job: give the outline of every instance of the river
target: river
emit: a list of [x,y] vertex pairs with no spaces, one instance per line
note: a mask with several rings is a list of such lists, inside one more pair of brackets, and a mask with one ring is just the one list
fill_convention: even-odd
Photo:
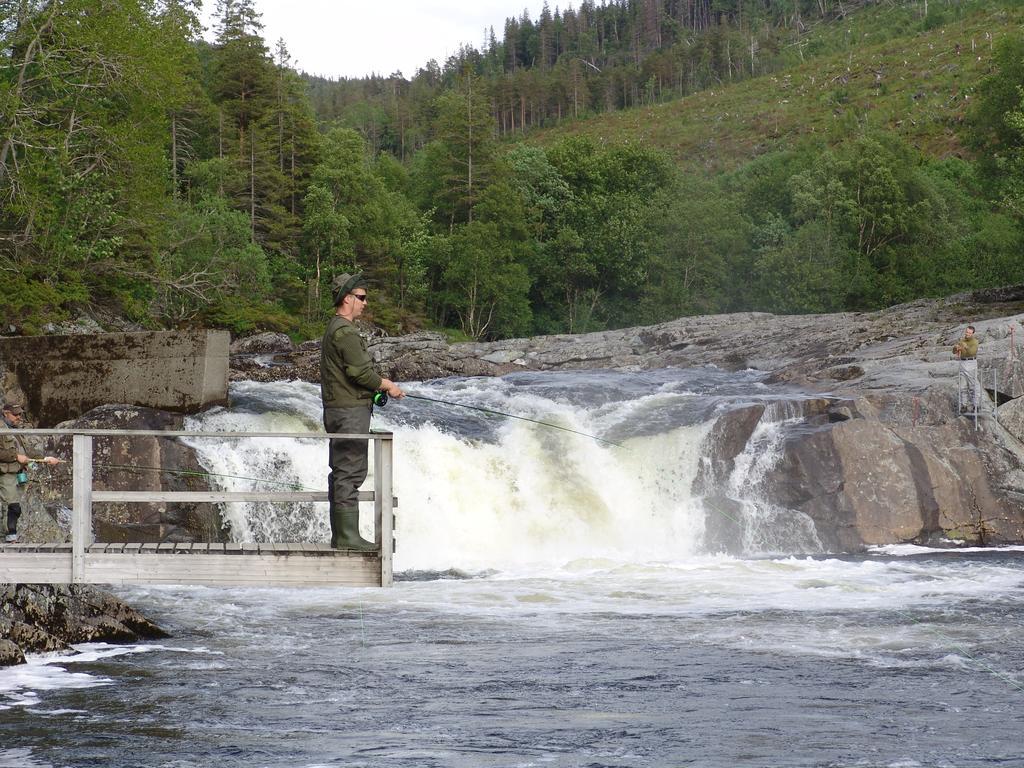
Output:
[[[547,421],[621,444],[621,449],[571,433],[420,400],[390,404],[375,416],[375,425],[396,433],[396,494],[399,498],[395,586],[389,590],[299,589],[121,588],[116,592],[167,629],[174,639],[126,646],[83,645],[73,654],[33,656],[26,665],[0,671],[0,768],[28,766],[282,766],[626,767],[673,766],[969,767],[1024,764],[1024,548],[942,551],[899,545],[856,555],[822,553],[810,522],[790,510],[764,510],[756,495],[757,477],[772,463],[802,394],[766,386],[757,375],[703,369],[644,373],[523,374],[498,380],[451,380],[413,385],[412,392]],[[707,553],[702,538],[707,511],[692,491],[709,425],[722,410],[762,399],[774,403],[731,482],[748,523],[741,557]],[[314,440],[277,446],[254,440],[201,446],[202,463],[236,489],[247,485],[236,477],[280,477],[312,487],[323,485],[324,446]],[[190,424],[201,429],[317,429],[319,397],[311,385],[242,383],[232,389],[232,407],[207,413]],[[232,537],[242,540],[325,539],[327,528],[323,508],[233,504],[225,513]]]

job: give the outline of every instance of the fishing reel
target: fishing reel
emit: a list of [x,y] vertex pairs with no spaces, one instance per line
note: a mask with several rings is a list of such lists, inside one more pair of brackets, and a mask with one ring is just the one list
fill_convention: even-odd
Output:
[[372,402],[375,407],[383,408],[387,404],[389,399],[387,393],[384,391],[375,391],[372,397]]

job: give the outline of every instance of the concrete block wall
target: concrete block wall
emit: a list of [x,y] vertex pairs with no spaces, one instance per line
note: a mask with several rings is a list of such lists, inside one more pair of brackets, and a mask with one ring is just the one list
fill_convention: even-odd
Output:
[[6,371],[8,381],[23,393],[33,423],[45,428],[76,417],[99,405],[121,403],[187,413],[227,402],[230,336],[226,331],[196,330],[180,331],[26,337],[0,337],[0,372]]

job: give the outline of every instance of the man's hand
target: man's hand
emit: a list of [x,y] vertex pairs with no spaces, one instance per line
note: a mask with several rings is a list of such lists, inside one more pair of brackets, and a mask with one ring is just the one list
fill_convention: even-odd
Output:
[[23,454],[17,454],[16,459],[19,464],[26,465],[28,464],[30,460],[29,457]]
[[45,456],[42,461],[47,465],[54,466],[62,462],[62,460],[56,457],[50,456]]
[[394,382],[389,379],[382,379],[380,389],[386,392],[389,397],[397,399],[404,398],[406,393]]

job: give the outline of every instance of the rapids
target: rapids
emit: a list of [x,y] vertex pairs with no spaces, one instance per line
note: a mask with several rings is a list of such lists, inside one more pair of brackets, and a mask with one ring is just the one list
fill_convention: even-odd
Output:
[[[172,640],[128,646],[84,645],[71,654],[35,655],[23,666],[0,671],[0,766],[318,767],[323,766],[634,768],[661,767],[967,768],[1024,764],[1024,548],[947,551],[895,546],[856,556],[822,553],[809,523],[791,511],[766,508],[756,492],[804,395],[768,387],[754,375],[703,369],[636,374],[588,373],[442,381],[411,385],[416,392],[552,422],[623,444],[623,449],[532,424],[419,401],[392,403],[375,415],[375,426],[396,434],[395,487],[399,498],[395,586],[388,590],[152,588],[119,589],[117,593],[173,633]],[[701,541],[708,510],[692,491],[709,425],[723,410],[758,400],[772,403],[729,482],[745,520],[745,557],[707,554]],[[327,449],[316,440],[277,444],[256,440],[195,442],[210,472],[323,487]],[[310,384],[236,384],[230,409],[211,410],[189,424],[202,430],[319,430],[319,398]],[[327,538],[324,506],[231,505],[225,521],[235,539]]]

